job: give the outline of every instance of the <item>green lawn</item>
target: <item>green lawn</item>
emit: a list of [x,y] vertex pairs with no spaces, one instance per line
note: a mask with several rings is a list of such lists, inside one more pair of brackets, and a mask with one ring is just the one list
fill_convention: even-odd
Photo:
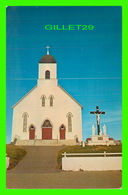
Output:
[[22,147],[13,145],[11,144],[7,144],[6,147],[6,153],[9,158],[10,156],[10,160],[8,170],[11,169],[17,165],[22,158],[23,160],[23,158],[26,154],[26,150]]
[[87,146],[83,147],[79,146],[68,146],[59,151],[59,152],[57,157],[58,167],[61,168],[62,158],[62,153],[66,152],[67,153],[103,153],[105,151],[108,153],[118,153],[122,152],[122,146],[120,145],[116,145],[114,146]]

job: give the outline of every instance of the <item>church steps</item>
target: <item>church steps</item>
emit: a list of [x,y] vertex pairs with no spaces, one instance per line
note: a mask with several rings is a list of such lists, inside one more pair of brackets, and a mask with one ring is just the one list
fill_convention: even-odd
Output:
[[33,146],[55,146],[70,145],[76,145],[76,144],[75,140],[56,140],[58,139],[50,140],[43,140],[37,139],[39,140],[17,140],[16,145],[20,145]]

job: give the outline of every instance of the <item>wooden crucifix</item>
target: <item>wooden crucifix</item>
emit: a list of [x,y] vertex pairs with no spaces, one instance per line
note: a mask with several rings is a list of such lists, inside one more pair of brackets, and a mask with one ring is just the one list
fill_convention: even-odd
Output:
[[96,111],[91,111],[90,114],[95,114],[96,116],[97,124],[98,136],[100,133],[100,114],[105,114],[105,112],[101,111],[99,111],[99,107],[97,105],[96,107]]

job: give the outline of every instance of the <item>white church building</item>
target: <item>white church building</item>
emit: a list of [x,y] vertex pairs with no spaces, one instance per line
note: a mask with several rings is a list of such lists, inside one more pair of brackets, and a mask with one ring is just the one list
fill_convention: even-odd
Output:
[[44,55],[39,62],[38,67],[38,76],[37,85],[30,91],[12,107],[13,109],[12,134],[12,141],[17,145],[75,145],[77,142],[82,141],[82,106],[66,91],[58,84],[57,73],[57,64],[55,58],[49,54],[49,47],[47,47],[47,55]]

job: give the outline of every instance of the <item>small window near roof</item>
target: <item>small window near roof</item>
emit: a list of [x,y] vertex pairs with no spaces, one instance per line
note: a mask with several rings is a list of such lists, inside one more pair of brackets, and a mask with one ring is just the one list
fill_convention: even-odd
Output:
[[50,105],[52,108],[53,104],[53,97],[51,95],[50,100]]
[[50,79],[50,71],[48,69],[45,73],[45,79]]

